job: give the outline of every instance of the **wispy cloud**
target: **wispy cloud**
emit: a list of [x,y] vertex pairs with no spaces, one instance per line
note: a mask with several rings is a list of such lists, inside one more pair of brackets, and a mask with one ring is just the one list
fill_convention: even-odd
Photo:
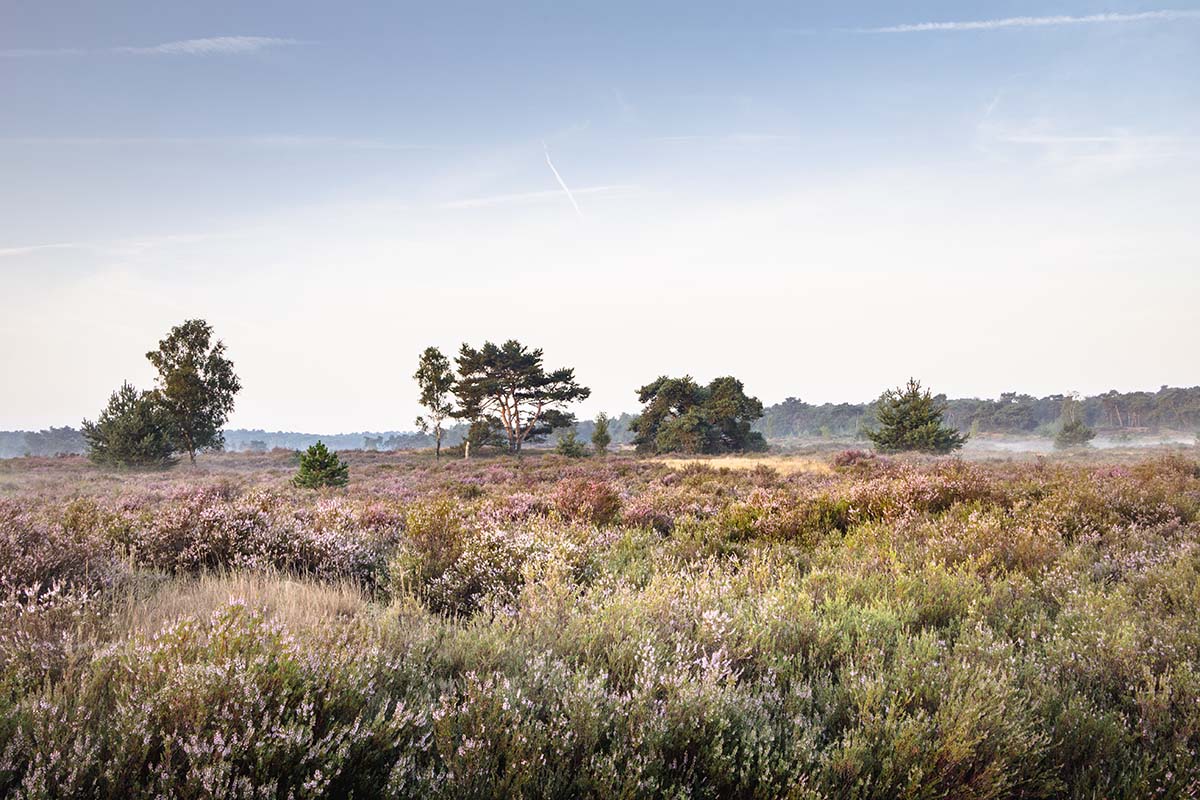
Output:
[[1100,176],[1193,161],[1200,155],[1200,138],[1184,135],[1164,135],[1117,130],[1097,131],[1066,131],[1046,120],[1039,120],[1020,126],[985,120],[978,125],[975,146],[988,155],[1006,159],[1017,158],[1023,160],[1032,157],[1037,164],[1079,176]]
[[668,144],[708,143],[739,146],[752,146],[783,143],[796,140],[797,136],[787,135],[756,133],[734,133],[730,134],[704,135],[683,135],[652,137],[650,141]]
[[256,36],[220,36],[172,41],[148,46],[123,46],[93,49],[75,48],[25,48],[0,50],[0,57],[15,58],[26,58],[87,55],[92,54],[153,55],[187,55],[194,56],[250,54],[273,48],[304,44],[299,40],[287,38]]
[[18,246],[0,247],[0,258],[13,258],[36,255],[43,252],[66,250],[85,251],[110,256],[136,256],[152,249],[177,245],[186,245],[221,237],[221,234],[170,234],[161,236],[133,239],[87,242],[60,242]]
[[[458,210],[540,203],[561,198],[562,191],[558,189],[506,194],[455,201],[441,204],[439,208],[449,210]],[[632,185],[601,185],[573,189],[572,193],[576,196],[585,196],[589,195],[606,197],[630,195],[637,192],[639,187]]]
[[207,137],[80,137],[75,136],[57,137],[0,137],[0,145],[12,145],[111,146],[216,146],[253,147],[287,149],[322,148],[356,150],[441,150],[440,146],[398,142],[382,139],[330,136],[284,135],[257,135],[251,136]]
[[949,21],[908,23],[889,26],[851,29],[856,33],[876,34],[992,30],[1011,28],[1027,28],[1090,24],[1124,23],[1146,21],[1177,21],[1193,19],[1200,19],[1200,10],[1156,10],[1136,13],[1107,13],[1077,16],[1060,15],[1048,16],[1026,16],[970,21]]
[[70,249],[89,249],[90,245],[77,243],[50,243],[45,244],[11,247],[0,248],[0,258],[7,258],[25,256],[47,251]]
[[301,42],[294,39],[256,36],[222,36],[174,41],[146,47],[125,47],[115,48],[114,52],[142,55],[211,55],[255,53],[267,49],[300,44]]

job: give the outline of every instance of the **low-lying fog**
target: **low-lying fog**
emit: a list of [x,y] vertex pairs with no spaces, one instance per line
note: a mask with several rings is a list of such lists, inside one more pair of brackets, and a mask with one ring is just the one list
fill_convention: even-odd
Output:
[[[1040,437],[995,439],[972,437],[963,448],[966,452],[1017,452],[1050,453],[1056,449],[1052,439]],[[1096,449],[1120,449],[1154,447],[1169,445],[1193,445],[1196,441],[1195,437],[1183,434],[1165,434],[1161,436],[1119,438],[1107,437],[1099,435],[1090,442],[1090,447]]]

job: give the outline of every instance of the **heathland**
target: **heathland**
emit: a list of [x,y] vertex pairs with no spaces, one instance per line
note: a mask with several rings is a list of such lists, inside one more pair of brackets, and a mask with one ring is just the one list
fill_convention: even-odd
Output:
[[1200,777],[1200,468],[1190,447],[1157,453],[1081,453],[1020,461],[881,457],[862,452],[707,463],[629,457],[452,459],[410,454],[348,453],[349,486],[312,492],[294,487],[295,453],[207,454],[190,466],[155,472],[106,472],[77,457],[0,461],[0,795],[18,797],[1022,797],[1130,798],[1195,796]]

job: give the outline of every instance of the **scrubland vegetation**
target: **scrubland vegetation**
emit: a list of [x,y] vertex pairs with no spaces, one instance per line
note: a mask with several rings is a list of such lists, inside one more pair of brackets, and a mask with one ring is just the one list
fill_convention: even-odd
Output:
[[621,457],[579,460],[551,455],[499,460],[349,454],[350,486],[316,491],[295,487],[293,454],[201,456],[195,469],[114,475],[72,458],[0,462],[0,795],[16,797],[837,797],[1126,798],[1195,796],[1200,787],[1200,467],[1184,452],[1120,465],[1074,456],[1024,463],[892,458],[851,451],[808,469],[731,469]]

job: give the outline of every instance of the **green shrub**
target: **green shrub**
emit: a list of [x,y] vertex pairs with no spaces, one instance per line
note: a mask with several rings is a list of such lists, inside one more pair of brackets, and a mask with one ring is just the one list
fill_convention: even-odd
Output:
[[343,487],[349,482],[349,468],[334,451],[331,451],[320,440],[300,456],[299,470],[292,480],[295,486],[305,488]]
[[1056,434],[1054,441],[1055,447],[1063,449],[1086,446],[1095,436],[1095,432],[1080,419],[1073,419],[1064,423]]
[[555,449],[558,454],[571,458],[581,458],[587,455],[586,447],[583,442],[578,441],[575,429],[570,429],[561,435],[558,441]]

